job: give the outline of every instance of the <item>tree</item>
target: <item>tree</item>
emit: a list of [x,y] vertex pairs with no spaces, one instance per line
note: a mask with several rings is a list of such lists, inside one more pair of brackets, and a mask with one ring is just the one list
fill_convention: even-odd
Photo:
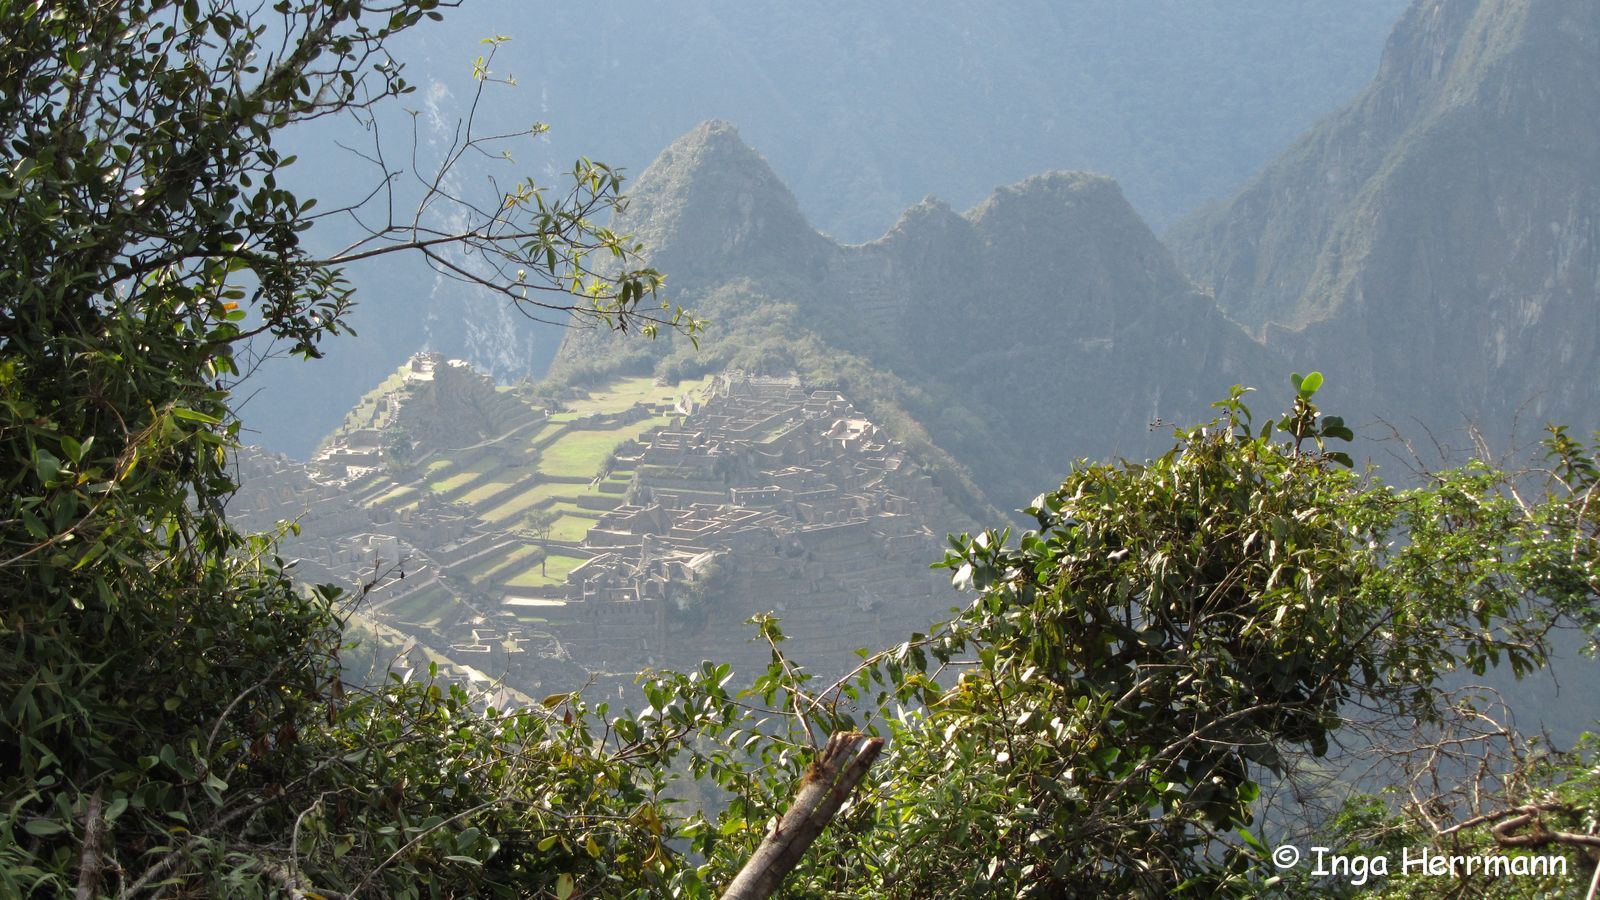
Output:
[[[846,811],[792,878],[797,895],[944,896],[1258,895],[1281,882],[1265,853],[1269,841],[1295,836],[1257,821],[1268,788],[1293,784],[1307,765],[1366,732],[1413,720],[1438,732],[1477,714],[1446,691],[1445,675],[1503,664],[1520,676],[1545,662],[1549,630],[1564,622],[1592,628],[1600,581],[1595,453],[1554,431],[1550,474],[1537,495],[1527,481],[1476,462],[1404,491],[1352,471],[1328,442],[1350,436],[1342,420],[1322,416],[1312,401],[1322,377],[1297,377],[1293,410],[1257,430],[1237,388],[1213,423],[1181,431],[1171,452],[1144,463],[1082,464],[1029,510],[1040,526],[1012,543],[1005,531],[955,538],[946,565],[976,597],[957,619],[866,660],[857,672],[820,690],[780,652],[775,624],[762,623],[777,661],[752,692],[791,719],[791,736],[863,729],[889,738],[863,800]],[[753,774],[723,777],[746,797],[731,809],[748,822],[777,810],[788,790],[765,757]],[[1538,799],[1524,790],[1459,821],[1464,829],[1512,820]],[[1571,835],[1593,800],[1548,807],[1549,821]],[[713,859],[731,867],[750,847],[740,843]],[[724,758],[712,770],[739,768]]]
[[[279,184],[289,159],[273,147],[284,128],[322,116],[361,112],[408,89],[385,42],[449,5],[432,0],[242,3],[231,0],[67,0],[45,3],[0,0],[0,195],[7,207],[0,232],[0,576],[0,894],[137,891],[161,884],[228,895],[271,887],[296,893],[309,881],[395,892],[453,866],[460,884],[504,885],[511,875],[481,872],[489,844],[461,836],[472,780],[439,786],[440,758],[394,775],[372,739],[397,740],[418,721],[462,719],[460,737],[492,758],[530,758],[550,723],[527,717],[476,719],[434,685],[405,683],[363,698],[339,683],[337,589],[298,590],[269,539],[237,534],[221,513],[232,485],[226,463],[240,428],[229,404],[242,342],[257,335],[314,358],[322,339],[343,332],[354,297],[341,266],[395,252],[418,253],[457,276],[500,291],[529,309],[578,314],[622,328],[695,327],[677,311],[648,305],[660,275],[636,264],[636,245],[596,223],[619,203],[620,177],[601,164],[580,162],[568,193],[551,199],[529,181],[460,211],[467,225],[451,232],[432,228],[425,210],[455,200],[430,183],[415,217],[380,222],[357,246],[320,258],[301,241],[320,214]],[[623,764],[602,804],[639,801]],[[482,144],[467,127],[445,165]],[[643,825],[589,838],[609,845],[623,831],[652,843]],[[400,778],[402,795],[381,796],[389,777]],[[539,808],[526,800],[517,814],[525,825]],[[475,267],[440,252],[462,247]],[[503,767],[483,774],[482,785],[507,777]],[[526,865],[523,854],[505,854],[510,869]]]
[[381,457],[385,470],[395,477],[400,477],[410,472],[415,464],[415,445],[409,430],[402,425],[395,424],[383,429]]
[[[1547,629],[1567,618],[1595,625],[1597,515],[1595,450],[1554,432],[1550,478],[1538,496],[1500,471],[1474,464],[1405,492],[1343,470],[1325,443],[1348,433],[1310,403],[1321,377],[1300,378],[1293,411],[1257,433],[1239,391],[1214,424],[1182,432],[1175,450],[1146,464],[1082,465],[1034,506],[1039,526],[1012,546],[1004,532],[957,539],[947,564],[977,596],[951,623],[868,658],[855,673],[822,689],[784,652],[776,620],[758,622],[773,663],[739,696],[726,664],[644,678],[645,710],[615,712],[562,693],[513,711],[482,709],[426,666],[368,691],[342,684],[343,623],[335,587],[298,590],[270,538],[238,534],[221,513],[238,425],[229,404],[241,340],[269,335],[306,357],[343,330],[353,297],[339,266],[394,252],[420,253],[450,273],[539,308],[585,314],[618,327],[695,327],[675,310],[641,308],[660,276],[632,266],[634,245],[593,222],[618,202],[619,179],[602,165],[579,163],[571,191],[553,201],[527,182],[472,209],[464,231],[431,231],[425,215],[382,223],[350,250],[321,259],[301,245],[313,208],[280,187],[274,137],[293,122],[365,109],[406,89],[384,42],[438,11],[436,1],[275,3],[270,10],[222,1],[0,3],[0,347],[0,894],[181,893],[187,895],[706,895],[732,878],[833,736],[863,731],[889,738],[863,798],[842,808],[789,881],[798,894],[899,894],[1250,891],[1271,886],[1251,825],[1262,784],[1380,715],[1448,721],[1442,674],[1504,663],[1523,672],[1543,662]],[[1464,833],[1518,836],[1534,805],[1565,835],[1592,809],[1592,779],[1562,767],[1525,780],[1555,788],[1563,805],[1523,793],[1460,823]],[[675,817],[668,789],[676,760],[728,792],[722,810]],[[479,144],[469,129],[446,163]],[[453,202],[433,182],[422,204]],[[439,250],[466,247],[476,269]]]
[[551,530],[561,517],[559,513],[552,509],[537,509],[525,514],[523,521],[524,525],[541,544],[541,576],[546,575],[546,563],[549,552],[549,547],[548,543]]

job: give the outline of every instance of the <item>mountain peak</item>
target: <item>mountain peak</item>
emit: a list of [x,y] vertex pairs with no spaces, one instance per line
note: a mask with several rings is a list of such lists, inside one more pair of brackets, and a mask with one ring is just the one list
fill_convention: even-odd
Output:
[[[1176,227],[1168,238],[1191,275],[1212,287],[1222,308],[1293,355],[1298,366],[1314,364],[1358,396],[1389,395],[1383,414],[1509,420],[1521,410],[1529,420],[1594,417],[1578,386],[1600,383],[1595,354],[1600,257],[1592,236],[1600,205],[1594,174],[1600,167],[1600,16],[1593,0],[1416,0],[1396,28],[1373,84],[1350,106],[1326,119],[1227,204]],[[1564,375],[1553,385],[1546,374],[1554,359]],[[1340,347],[1337,359],[1326,359],[1328,347]]]
[[[996,273],[1012,271],[1012,278],[1038,279],[1038,290],[1045,291],[1052,285],[1070,285],[1066,293],[1080,298],[1081,310],[1103,317],[1138,298],[1152,300],[1187,291],[1188,285],[1167,251],[1127,201],[1115,179],[1090,172],[1051,171],[999,189],[966,214],[985,241]],[[1039,247],[1051,248],[1043,260],[1039,259]]]
[[[764,158],[744,141],[735,126],[727,121],[714,119],[702,122],[677,138],[659,154],[645,173],[661,170],[688,171],[726,167],[730,166],[752,170],[767,167]],[[767,168],[766,175],[776,180],[776,176]]]
[[631,207],[618,225],[644,242],[653,264],[672,273],[675,285],[680,286],[713,267],[723,267],[729,259],[756,270],[787,257],[785,267],[793,267],[796,256],[819,253],[827,242],[808,224],[791,192],[760,154],[743,141],[734,125],[719,120],[705,121],[674,141],[643,172],[629,192]]

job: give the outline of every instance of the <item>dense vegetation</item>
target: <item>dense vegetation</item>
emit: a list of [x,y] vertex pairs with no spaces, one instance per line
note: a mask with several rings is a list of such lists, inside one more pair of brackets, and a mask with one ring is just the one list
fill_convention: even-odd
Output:
[[[6,460],[0,515],[0,683],[5,689],[0,725],[0,894],[152,889],[175,879],[231,896],[248,883],[296,884],[307,870],[320,882],[394,893],[416,882],[384,865],[390,857],[481,853],[486,845],[437,828],[436,807],[448,817],[470,807],[478,785],[500,784],[507,771],[457,752],[458,773],[444,774],[428,744],[522,746],[533,726],[482,718],[433,685],[398,685],[380,695],[346,697],[339,679],[340,624],[333,589],[298,590],[267,539],[241,536],[223,518],[228,450],[239,433],[229,400],[248,338],[274,338],[285,351],[316,357],[320,339],[341,332],[353,298],[336,262],[313,257],[300,243],[313,207],[279,186],[279,171],[293,162],[273,148],[274,137],[294,123],[359,109],[407,89],[383,42],[434,13],[435,0],[385,4],[279,3],[269,12],[229,2],[0,3],[0,189],[7,211],[0,238],[0,452]],[[628,257],[629,247],[591,220],[615,204],[618,179],[602,167],[582,164],[569,194],[552,199],[515,185],[509,203],[454,235],[380,226],[351,257],[448,245],[483,250],[524,267],[506,287],[527,302],[647,326],[655,314],[636,310],[658,280],[652,271],[624,268],[610,281],[589,277],[589,254]],[[408,784],[408,767],[425,772],[425,783]]]
[[[0,198],[0,457],[0,893],[19,896],[709,896],[747,858],[829,734],[872,729],[890,740],[868,782],[789,881],[800,896],[943,896],[963,893],[1258,893],[1286,883],[1264,858],[1283,826],[1258,819],[1264,797],[1349,740],[1401,720],[1418,722],[1418,748],[1458,747],[1454,725],[1480,715],[1444,689],[1448,672],[1541,666],[1553,626],[1593,627],[1600,576],[1599,449],[1552,430],[1545,468],[1513,476],[1477,463],[1402,491],[1348,470],[1334,444],[1349,432],[1312,404],[1322,377],[1297,378],[1292,410],[1258,428],[1237,391],[1210,424],[1178,432],[1173,450],[1147,463],[1083,464],[1031,508],[1037,530],[956,537],[945,565],[974,598],[950,623],[872,656],[841,682],[819,686],[785,651],[778,621],[755,622],[773,662],[741,692],[726,665],[644,676],[645,710],[621,712],[561,694],[525,710],[491,710],[420,672],[361,689],[343,684],[340,592],[298,589],[267,537],[239,535],[224,518],[239,341],[256,331],[311,357],[353,300],[337,266],[300,248],[311,207],[277,186],[273,135],[287,125],[404,91],[382,42],[432,13],[435,2],[277,4],[270,28],[230,2],[0,4]],[[1570,854],[1579,873],[1598,804],[1591,760],[1517,747],[1471,792],[1386,806],[1359,797],[1333,822],[1357,847],[1381,839]],[[522,226],[498,219],[448,239],[494,243],[562,293],[553,302],[632,324],[656,276],[645,269],[602,282],[583,274],[588,251],[630,255],[625,241],[591,223],[615,198],[617,181],[593,165],[578,169],[577,208],[527,194],[507,204]],[[680,809],[684,771],[721,795],[713,813]],[[414,233],[383,244],[420,253]]]

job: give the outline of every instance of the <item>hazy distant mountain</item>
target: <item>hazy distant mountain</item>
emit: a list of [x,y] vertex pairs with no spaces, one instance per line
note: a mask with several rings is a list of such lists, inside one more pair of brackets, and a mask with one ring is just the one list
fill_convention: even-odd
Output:
[[993,502],[1013,509],[1058,481],[1075,458],[1145,453],[1170,436],[1156,421],[1192,420],[1231,385],[1282,371],[1253,340],[1192,289],[1110,178],[1078,173],[1049,173],[1001,190],[964,215],[932,199],[909,209],[887,235],[864,245],[839,245],[809,228],[789,191],[729,124],[703,123],[673,144],[637,179],[628,226],[652,247],[652,262],[671,273],[672,299],[714,320],[699,354],[678,342],[650,344],[588,332],[568,336],[556,368],[578,378],[612,370],[672,373],[730,363],[760,370],[800,370],[813,382],[834,382],[864,404],[893,407],[879,417],[901,433],[925,429],[932,443],[956,458]]
[[[548,138],[515,149],[516,171],[552,183],[581,154],[638,172],[674,137],[709,117],[736,121],[794,190],[809,223],[844,241],[880,236],[902,210],[932,191],[965,209],[999,186],[1050,169],[1092,169],[1118,178],[1135,208],[1158,225],[1234,188],[1320,115],[1350,96],[1374,69],[1383,37],[1405,0],[1141,0],[1137,3],[939,0],[918,4],[622,0],[604,4],[471,3],[399,40],[394,49],[418,91],[379,112],[390,160],[410,170],[409,138],[415,125],[421,144],[420,175],[448,140],[474,89],[470,65],[489,35],[510,35],[492,65],[497,74],[516,77],[515,89],[490,88],[477,120],[484,133],[523,129],[537,119],[553,125]],[[353,322],[361,337],[331,343],[328,360],[268,366],[249,386],[262,391],[243,412],[256,440],[293,453],[306,454],[371,382],[423,347],[468,359],[504,380],[543,373],[560,336],[427,271],[418,260],[390,259],[350,270],[362,300]],[[334,145],[370,149],[371,133],[339,121],[323,121],[294,135],[294,186],[326,210],[365,195],[378,181],[359,157]],[[486,184],[484,169],[458,172],[462,191]],[[334,219],[308,237],[342,247]]]
[[883,232],[900,210],[930,191],[967,206],[1000,185],[1052,168],[1092,169],[1117,177],[1140,213],[1158,226],[1235,187],[1323,113],[1349,98],[1374,71],[1382,41],[1406,0],[1141,0],[1125,4],[1089,0],[937,0],[916,4],[809,3],[621,0],[604,4],[539,5],[512,17],[512,4],[470,4],[449,14],[408,57],[413,75],[464,77],[483,36],[511,35],[495,66],[519,80],[508,119],[519,124],[530,115],[551,122],[555,165],[580,152],[639,171],[672,138],[709,117],[731,120],[770,158],[815,226],[844,241],[868,240]]
[[1391,36],[1377,79],[1353,104],[1322,122],[1232,200],[1173,229],[1168,241],[1189,273],[1213,289],[1220,305],[1302,366],[1328,369],[1331,382],[1376,411],[1450,426],[1466,416],[1503,436],[1519,412],[1526,427],[1552,418],[1588,428],[1600,420],[1600,83],[1600,5],[1590,0],[1418,0]]

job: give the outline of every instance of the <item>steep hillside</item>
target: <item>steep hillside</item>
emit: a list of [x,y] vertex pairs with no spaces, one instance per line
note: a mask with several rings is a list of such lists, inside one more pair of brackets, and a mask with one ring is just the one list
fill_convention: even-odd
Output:
[[568,336],[554,372],[576,380],[618,370],[673,375],[728,363],[769,371],[798,370],[808,379],[844,389],[908,441],[924,428],[929,441],[953,455],[994,502],[1014,509],[1060,478],[1073,458],[1145,453],[1167,434],[1150,423],[1196,417],[1234,382],[1276,383],[1285,370],[1190,286],[1110,178],[1082,173],[1050,173],[1002,189],[964,215],[931,198],[907,211],[886,236],[865,245],[840,245],[817,234],[804,223],[789,192],[728,124],[703,123],[673,144],[638,180],[629,222],[653,250],[652,262],[669,272],[674,300],[714,320],[701,352],[664,341],[652,347],[588,332]]
[[1600,390],[1600,64],[1600,7],[1589,0],[1417,0],[1394,30],[1375,81],[1354,104],[1325,120],[1233,200],[1174,229],[1168,242],[1189,273],[1213,290],[1219,305],[1301,366],[1328,369],[1331,382],[1384,413],[1450,425],[1465,416],[1499,430],[1517,414],[1533,425],[1550,418],[1595,425],[1594,399]]

